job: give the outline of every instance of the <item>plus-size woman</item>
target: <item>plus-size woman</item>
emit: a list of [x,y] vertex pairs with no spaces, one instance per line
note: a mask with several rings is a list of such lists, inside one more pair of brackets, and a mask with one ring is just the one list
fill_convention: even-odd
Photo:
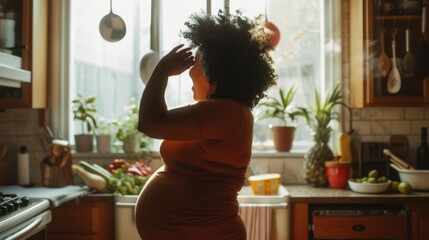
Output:
[[[245,227],[238,212],[237,193],[244,183],[246,170],[251,156],[253,125],[252,109],[265,95],[265,91],[276,83],[277,77],[272,67],[272,61],[268,53],[271,48],[267,45],[266,36],[260,32],[264,29],[262,23],[245,18],[239,13],[226,16],[219,12],[218,16],[192,15],[182,36],[191,41],[191,47],[177,46],[161,59],[154,71],[143,93],[140,104],[139,129],[150,137],[164,139],[159,150],[165,165],[155,172],[146,184],[137,201],[136,214],[137,227],[142,240],[168,240],[173,239],[202,240],[246,240]],[[194,103],[186,106],[171,109],[167,107],[164,96],[169,77],[179,74],[190,68],[189,74],[193,82]],[[192,55],[191,48],[197,49],[195,57]]]

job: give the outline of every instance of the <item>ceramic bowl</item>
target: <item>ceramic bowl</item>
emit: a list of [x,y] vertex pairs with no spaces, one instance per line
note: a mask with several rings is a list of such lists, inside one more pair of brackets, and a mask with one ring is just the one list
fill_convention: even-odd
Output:
[[407,182],[411,186],[413,190],[420,191],[429,191],[429,170],[415,170],[401,169],[396,166],[397,165],[391,164],[389,165],[398,172],[399,176],[401,182]]
[[388,189],[390,185],[391,181],[389,181],[385,183],[359,183],[357,182],[353,179],[349,179],[348,182],[348,184],[351,190],[355,192],[362,193],[382,193],[388,190]]

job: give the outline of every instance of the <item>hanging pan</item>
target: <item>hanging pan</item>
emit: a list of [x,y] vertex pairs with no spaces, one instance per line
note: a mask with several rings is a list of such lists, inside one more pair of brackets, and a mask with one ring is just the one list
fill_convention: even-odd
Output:
[[113,13],[112,8],[112,0],[110,0],[110,13],[104,16],[100,22],[99,26],[99,30],[102,37],[107,41],[112,42],[116,42],[120,40],[125,36],[126,32],[126,26],[124,20],[119,16]]

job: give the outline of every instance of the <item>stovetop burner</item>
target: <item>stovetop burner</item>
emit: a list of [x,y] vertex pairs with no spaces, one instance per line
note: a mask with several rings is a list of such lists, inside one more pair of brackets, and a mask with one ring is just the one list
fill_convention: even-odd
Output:
[[45,199],[34,198],[30,198],[25,196],[19,196],[16,194],[3,194],[0,191],[0,235],[5,230],[37,215],[49,209],[50,205],[49,201]]
[[29,202],[29,198],[24,196],[25,197],[19,197],[15,194],[1,194],[0,192],[0,217],[17,210],[23,207],[28,206]]

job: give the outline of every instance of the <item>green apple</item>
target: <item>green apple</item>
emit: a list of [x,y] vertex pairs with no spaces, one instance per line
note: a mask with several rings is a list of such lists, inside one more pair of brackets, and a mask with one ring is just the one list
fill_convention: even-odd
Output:
[[404,194],[408,194],[412,192],[412,189],[410,185],[406,182],[402,182],[398,184],[398,190],[399,192]]

